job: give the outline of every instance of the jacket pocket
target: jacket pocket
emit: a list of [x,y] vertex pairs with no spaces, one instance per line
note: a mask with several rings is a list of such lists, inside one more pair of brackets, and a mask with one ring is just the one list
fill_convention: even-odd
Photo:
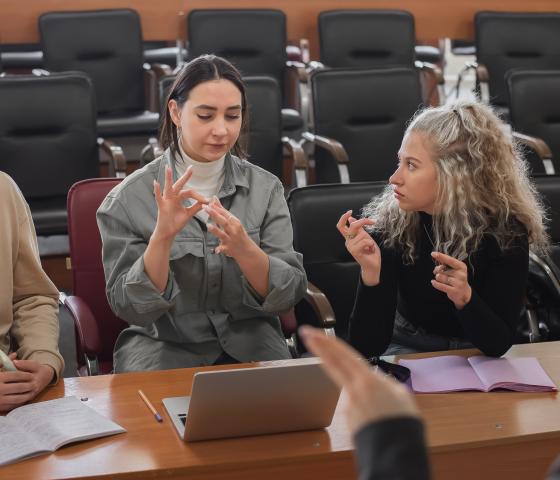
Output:
[[176,260],[183,257],[187,255],[191,255],[197,257],[204,257],[204,249],[202,240],[197,238],[176,238],[172,246],[170,254],[170,260]]

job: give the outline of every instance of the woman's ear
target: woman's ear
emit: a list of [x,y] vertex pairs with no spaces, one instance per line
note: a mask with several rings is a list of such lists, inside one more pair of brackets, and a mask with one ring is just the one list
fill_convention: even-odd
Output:
[[170,115],[171,119],[176,126],[179,127],[180,123],[181,111],[178,104],[177,104],[176,100],[173,99],[168,102],[168,108]]

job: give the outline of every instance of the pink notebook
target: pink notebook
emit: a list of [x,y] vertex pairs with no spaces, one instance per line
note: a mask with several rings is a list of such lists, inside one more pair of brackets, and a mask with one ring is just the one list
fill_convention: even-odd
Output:
[[557,387],[543,369],[536,358],[531,357],[521,358],[496,358],[481,356],[467,357],[452,355],[420,359],[402,360],[398,363],[411,369],[411,386],[414,391],[420,393],[439,393],[470,390],[475,390],[487,392],[496,389],[503,389],[524,392],[540,392],[557,391]]

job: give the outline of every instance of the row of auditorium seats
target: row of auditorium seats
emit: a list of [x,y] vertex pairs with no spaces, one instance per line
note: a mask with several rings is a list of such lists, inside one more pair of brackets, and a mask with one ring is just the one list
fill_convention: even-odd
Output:
[[[30,204],[38,235],[66,234],[65,200],[69,187],[78,180],[100,176],[98,143],[112,154],[110,174],[123,175],[126,167],[118,147],[97,140],[93,89],[90,79],[82,73],[63,73],[42,77],[20,75],[0,78],[0,101],[3,106],[0,116],[0,140],[1,168],[15,179]],[[315,131],[304,133],[304,141],[316,144],[314,176],[316,183],[386,180],[394,169],[395,159],[406,123],[421,104],[420,86],[417,73],[412,69],[395,68],[370,70],[335,69],[316,71],[311,78]],[[309,161],[300,142],[282,136],[280,88],[273,78],[266,77],[246,77],[250,119],[249,151],[251,160],[280,177],[295,176],[299,181],[290,179],[287,184],[306,184],[310,176]],[[560,117],[560,99],[554,94],[560,81],[560,71],[515,72],[508,77],[512,96],[512,118],[515,127],[524,132],[544,138],[553,151],[542,155],[546,163],[536,160],[531,164],[534,174],[551,173],[552,160],[560,154],[556,119]],[[289,152],[293,169],[285,173],[283,147]],[[52,171],[58,172],[49,182],[42,181]]]

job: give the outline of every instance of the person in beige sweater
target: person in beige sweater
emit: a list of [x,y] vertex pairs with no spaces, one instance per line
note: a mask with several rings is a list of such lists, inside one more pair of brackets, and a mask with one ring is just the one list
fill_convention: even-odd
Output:
[[9,355],[18,371],[11,372],[0,367],[0,412],[8,411],[31,400],[48,385],[57,381],[65,364],[58,350],[59,325],[58,320],[58,291],[42,269],[39,256],[36,236],[29,208],[20,191],[12,179],[4,173],[0,171],[0,350]]

